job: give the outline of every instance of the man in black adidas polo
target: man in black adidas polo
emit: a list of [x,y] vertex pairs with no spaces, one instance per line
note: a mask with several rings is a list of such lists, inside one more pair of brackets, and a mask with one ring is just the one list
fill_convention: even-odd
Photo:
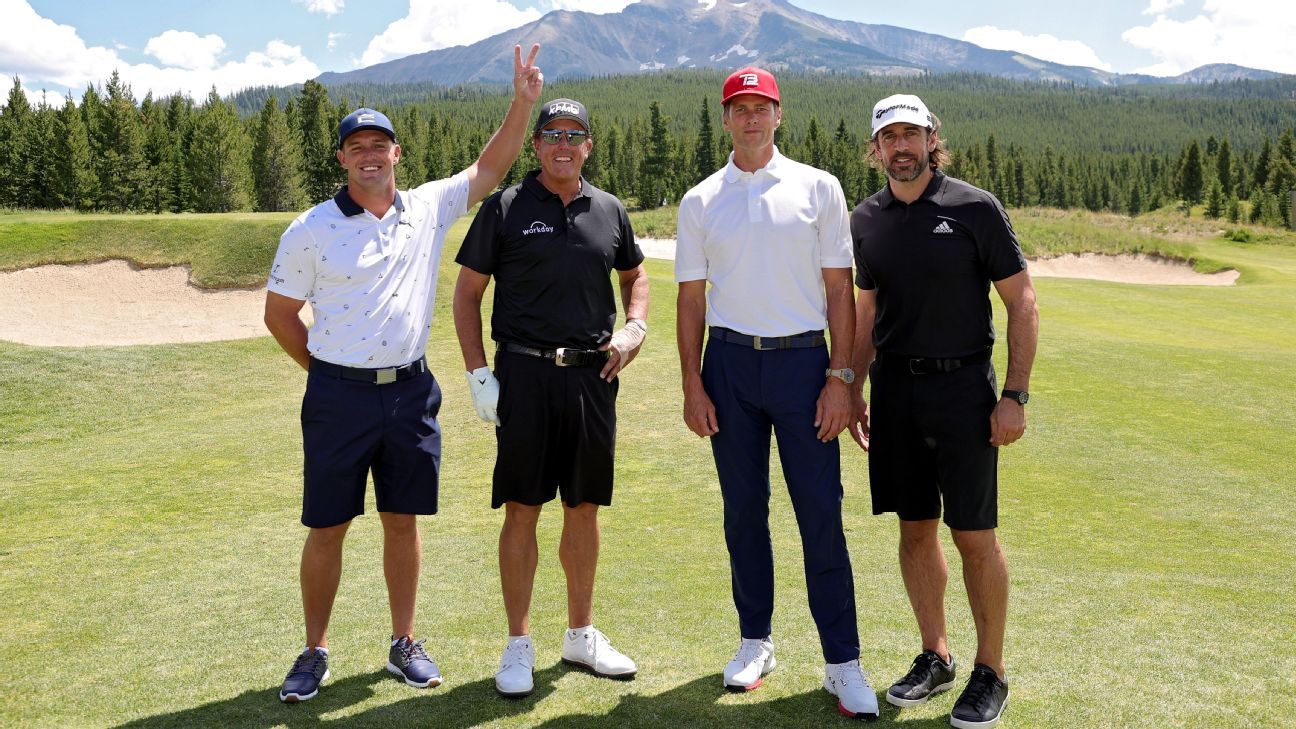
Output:
[[[615,649],[593,623],[593,591],[599,544],[598,507],[611,505],[618,374],[636,355],[647,331],[648,281],[626,211],[617,198],[585,182],[580,171],[593,146],[587,109],[575,100],[559,99],[543,104],[531,141],[541,167],[520,183],[489,198],[478,212],[456,259],[462,266],[454,297],[454,318],[477,414],[497,426],[497,459],[494,471],[492,506],[506,508],[499,546],[500,575],[510,634],[496,675],[496,689],[503,696],[524,696],[533,690],[534,649],[529,634],[529,608],[537,562],[536,528],[543,504],[562,494],[564,523],[559,552],[567,583],[568,627],[563,640],[562,661],[602,676],[629,680],[636,674],[635,662]],[[482,336],[481,302],[491,277],[495,278],[492,337],[497,343],[494,375],[488,367]],[[614,333],[617,312],[610,273],[616,269],[627,322]]]
[[[871,411],[863,398],[863,377],[854,385],[852,435],[868,453],[874,513],[896,512],[900,521],[900,567],[921,635],[922,651],[907,674],[887,690],[886,699],[895,706],[914,706],[955,685],[955,662],[948,646],[943,600],[948,574],[937,531],[942,514],[963,560],[963,573],[978,639],[974,670],[950,717],[954,727],[991,727],[999,721],[1009,693],[1002,652],[1008,591],[1007,566],[997,536],[997,450],[1020,439],[1026,427],[1025,405],[1038,334],[1036,298],[1024,258],[1001,203],[990,194],[940,171],[948,156],[939,135],[939,122],[917,96],[900,94],[883,99],[874,108],[869,158],[887,174],[888,185],[854,209],[851,222],[859,290],[854,365],[871,383]],[[992,283],[1007,309],[1008,365],[1002,393],[997,391],[990,357],[995,337],[989,291]]]

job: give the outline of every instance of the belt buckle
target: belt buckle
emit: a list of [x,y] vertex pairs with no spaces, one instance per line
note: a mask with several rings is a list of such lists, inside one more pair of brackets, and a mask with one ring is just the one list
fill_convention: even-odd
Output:
[[381,385],[393,383],[397,381],[397,368],[386,368],[386,369],[375,370],[375,384]]
[[575,363],[570,363],[566,360],[567,352],[567,348],[561,347],[555,350],[554,362],[557,367],[566,367],[571,366]]
[[908,361],[908,366],[910,374],[916,375],[925,374],[926,372],[915,369],[915,366],[925,361],[925,358],[910,358]]
[[776,348],[774,347],[767,347],[763,346],[762,337],[758,335],[753,335],[753,345],[755,350],[760,351],[766,351],[771,350]]

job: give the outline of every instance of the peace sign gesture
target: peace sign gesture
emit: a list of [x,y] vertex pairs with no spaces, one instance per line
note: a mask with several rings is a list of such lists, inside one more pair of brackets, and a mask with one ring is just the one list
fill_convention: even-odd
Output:
[[521,45],[515,45],[515,52],[513,84],[516,98],[534,104],[538,102],[543,88],[543,74],[538,66],[533,65],[539,49],[539,44],[534,44],[531,48],[525,64],[522,62]]

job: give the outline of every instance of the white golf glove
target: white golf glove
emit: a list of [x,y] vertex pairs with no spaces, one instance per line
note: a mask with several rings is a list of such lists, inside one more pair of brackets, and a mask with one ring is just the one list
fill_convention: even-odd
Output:
[[642,321],[637,319],[629,319],[625,326],[612,334],[609,343],[609,348],[617,352],[623,367],[629,353],[641,346],[646,336],[647,330],[646,324]]
[[500,386],[498,381],[487,365],[465,373],[477,415],[484,421],[492,423],[497,426],[501,424],[497,412]]

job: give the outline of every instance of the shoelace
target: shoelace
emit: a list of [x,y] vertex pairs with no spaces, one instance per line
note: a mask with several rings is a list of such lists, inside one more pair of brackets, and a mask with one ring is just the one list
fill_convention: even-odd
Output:
[[290,675],[307,674],[314,675],[319,664],[326,658],[326,654],[319,651],[311,651],[308,653],[304,653],[298,656],[289,674]]
[[928,673],[935,670],[933,665],[940,662],[938,658],[928,653],[924,653],[914,659],[911,669],[900,683],[911,685],[916,685],[922,681]]
[[397,643],[402,658],[407,665],[415,660],[430,660],[422,646],[426,639],[415,641],[411,641],[407,638]]
[[532,667],[532,659],[530,654],[527,650],[525,644],[511,644],[506,647],[501,660],[501,668],[516,664],[528,667]]
[[976,670],[973,674],[963,694],[973,705],[979,707],[985,697],[992,691],[997,680],[997,676],[991,671]]
[[743,664],[754,662],[760,655],[762,646],[760,641],[747,641],[745,640],[740,642],[740,647],[735,656],[735,660]]
[[859,669],[857,664],[852,671],[852,664],[848,664],[837,671],[836,679],[843,687],[852,685],[867,689],[869,685],[862,669]]

